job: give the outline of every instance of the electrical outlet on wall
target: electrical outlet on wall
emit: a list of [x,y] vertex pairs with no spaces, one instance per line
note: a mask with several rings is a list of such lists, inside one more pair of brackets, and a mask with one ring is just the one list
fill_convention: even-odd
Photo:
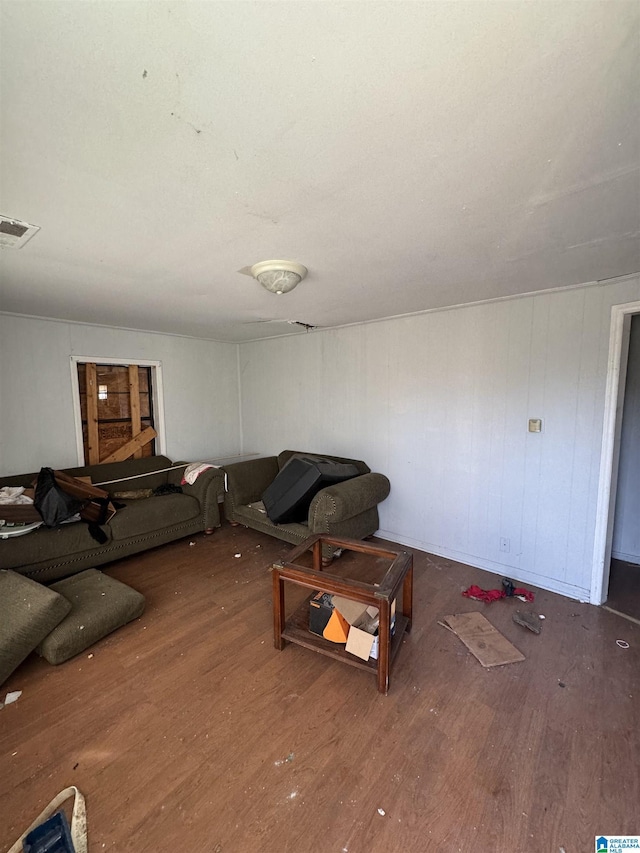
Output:
[[500,551],[503,552],[509,552],[510,550],[510,539],[505,537],[501,537],[503,538],[500,538]]

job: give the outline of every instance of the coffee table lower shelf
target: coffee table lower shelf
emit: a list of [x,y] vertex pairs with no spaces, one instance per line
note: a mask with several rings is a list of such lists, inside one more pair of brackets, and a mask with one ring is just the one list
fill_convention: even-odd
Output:
[[[329,641],[309,631],[309,603],[311,595],[286,620],[284,629],[280,635],[283,639],[366,671],[377,673],[378,669],[378,660],[370,658],[365,661],[345,651],[344,646]],[[396,616],[395,630],[391,638],[390,663],[394,660],[402,644],[405,631],[409,623],[409,619],[399,612]]]

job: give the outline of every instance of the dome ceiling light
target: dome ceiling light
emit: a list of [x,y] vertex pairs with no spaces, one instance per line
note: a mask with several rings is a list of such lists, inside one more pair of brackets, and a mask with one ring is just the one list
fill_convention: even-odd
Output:
[[254,264],[250,269],[250,274],[269,292],[281,295],[294,289],[307,274],[307,268],[299,263],[288,260],[270,260]]

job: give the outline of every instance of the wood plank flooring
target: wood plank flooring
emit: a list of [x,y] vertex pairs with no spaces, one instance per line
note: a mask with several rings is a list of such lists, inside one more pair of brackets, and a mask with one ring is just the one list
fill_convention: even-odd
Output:
[[[32,655],[1,689],[24,691],[17,703],[0,710],[0,850],[5,851],[53,796],[68,784],[76,784],[87,799],[90,850],[221,853],[394,853],[418,851],[524,853],[535,851],[577,853],[593,850],[594,835],[640,833],[640,627],[603,610],[538,590],[533,608],[546,616],[540,636],[512,623],[512,610],[528,606],[511,599],[486,605],[460,596],[471,582],[485,588],[499,587],[500,577],[415,551],[414,625],[395,662],[388,697],[378,693],[374,676],[290,644],[280,653],[273,648],[269,564],[290,551],[290,546],[258,533],[225,526],[210,537],[199,535],[111,565],[106,572],[146,594],[146,614],[74,659],[56,668]],[[479,609],[527,658],[523,662],[485,670],[454,635],[436,624],[445,615]],[[617,647],[616,638],[629,642],[629,650]]]

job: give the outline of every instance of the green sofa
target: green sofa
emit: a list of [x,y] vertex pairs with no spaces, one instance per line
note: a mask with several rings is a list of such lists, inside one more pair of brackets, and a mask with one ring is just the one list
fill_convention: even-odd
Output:
[[[223,472],[217,468],[210,468],[200,474],[193,485],[183,484],[181,493],[172,493],[134,500],[117,501],[119,508],[110,521],[100,527],[107,537],[105,544],[99,544],[91,535],[85,522],[68,523],[51,529],[43,526],[28,534],[0,539],[0,568],[9,569],[43,583],[50,583],[59,579],[202,531],[210,533],[220,525],[219,497],[224,491]],[[110,493],[146,489],[154,489],[167,484],[180,485],[186,463],[173,463],[164,455],[120,462],[66,469],[61,469],[75,477],[90,476],[92,482]],[[0,477],[0,486],[30,486],[36,478],[36,473]]]
[[[300,544],[312,534],[321,533],[355,539],[362,539],[376,532],[379,526],[378,504],[387,498],[391,486],[387,477],[379,473],[372,473],[367,465],[362,461],[316,453],[306,454],[299,451],[286,450],[275,456],[253,459],[224,466],[227,481],[224,503],[225,517],[233,524],[239,524],[262,532],[293,544]],[[361,474],[352,479],[326,487],[315,495],[310,506],[306,523],[273,524],[267,516],[260,497],[294,454],[310,455],[355,465]],[[323,564],[328,565],[334,557],[335,548],[323,546]]]

